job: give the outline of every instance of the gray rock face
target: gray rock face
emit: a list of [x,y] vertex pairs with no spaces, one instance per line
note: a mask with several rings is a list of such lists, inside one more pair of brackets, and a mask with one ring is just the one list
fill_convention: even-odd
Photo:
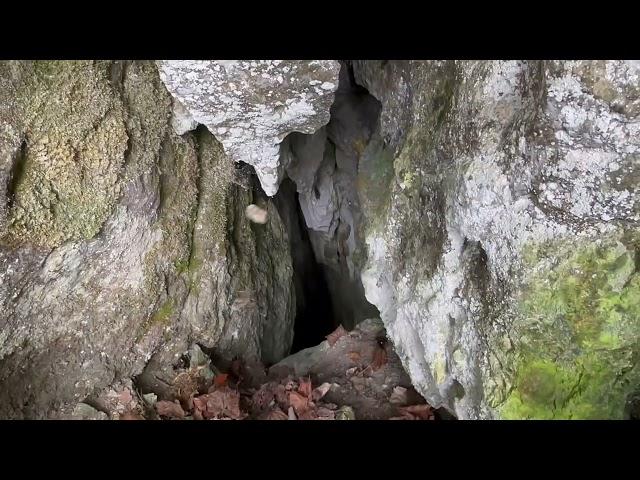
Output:
[[[338,319],[347,326],[375,315],[375,304],[397,353],[417,389],[433,404],[464,418],[623,418],[630,398],[639,397],[640,373],[635,361],[640,343],[640,66],[633,61],[491,61],[353,61],[352,72],[333,61],[166,61],[158,62],[0,62],[0,418],[102,417],[89,401],[109,385],[138,378],[171,380],[172,366],[194,343],[223,357],[259,357],[267,363],[279,362],[291,348],[296,304],[313,256],[323,267]],[[249,222],[244,213],[251,203],[267,212],[265,224]],[[298,221],[295,187],[312,246],[292,225]],[[288,177],[286,197],[272,199],[285,172]],[[264,191],[246,170],[233,162],[253,164]]]
[[[292,132],[312,133],[329,121],[329,111],[338,82],[339,63],[335,61],[285,61],[247,60],[219,61],[164,61],[158,62],[162,79],[170,93],[184,106],[194,121],[205,125],[223,145],[227,154],[235,161],[241,161],[254,166],[265,192],[270,196],[275,195],[282,176],[282,167],[279,162],[279,145],[286,135]],[[185,131],[184,120],[179,120],[178,132]],[[179,107],[175,117],[183,119],[185,115]]]
[[[368,262],[362,275],[368,300],[376,305],[414,383],[432,404],[445,406],[462,418],[605,418],[622,416],[626,395],[638,385],[637,371],[628,357],[637,349],[637,299],[627,303],[622,298],[637,298],[637,274],[629,262],[637,253],[638,203],[638,68],[635,62],[506,62],[355,62],[355,77],[382,102],[380,141],[371,141],[360,165],[360,192],[367,221]],[[631,387],[617,388],[614,383],[616,376],[625,375]],[[611,285],[627,280],[626,289],[613,291]]]
[[[7,62],[0,64],[0,94],[12,100],[1,105],[0,132],[7,132],[0,142],[0,169],[12,192],[1,191],[0,254],[0,418],[55,418],[71,415],[76,404],[119,379],[136,377],[152,359],[170,367],[193,342],[213,348],[221,355],[259,356],[275,362],[288,352],[292,339],[292,325],[295,306],[288,241],[277,211],[264,199],[255,199],[248,179],[238,175],[217,141],[206,131],[177,136],[171,128],[171,100],[152,62]],[[115,172],[102,196],[88,196],[76,189],[75,179],[102,179]],[[253,225],[244,216],[245,207],[260,200],[270,210],[267,225]],[[22,143],[26,144],[25,155],[15,156]],[[108,159],[123,168],[109,168]],[[57,192],[57,197],[45,196],[46,192]],[[100,130],[107,121],[110,129]]]

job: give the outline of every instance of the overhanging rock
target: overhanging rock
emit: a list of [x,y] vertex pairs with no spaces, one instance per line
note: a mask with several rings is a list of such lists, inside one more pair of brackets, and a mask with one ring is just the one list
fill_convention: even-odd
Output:
[[[226,152],[233,160],[253,165],[266,195],[273,196],[277,192],[284,166],[280,164],[280,143],[290,132],[313,133],[329,121],[329,112],[338,84],[340,62],[329,60],[301,61],[260,60],[239,60],[183,61],[158,61],[161,79],[173,97],[180,111],[174,111],[174,116],[185,117],[184,107],[193,121],[192,127],[203,123],[222,144]],[[176,133],[182,134],[185,130]]]

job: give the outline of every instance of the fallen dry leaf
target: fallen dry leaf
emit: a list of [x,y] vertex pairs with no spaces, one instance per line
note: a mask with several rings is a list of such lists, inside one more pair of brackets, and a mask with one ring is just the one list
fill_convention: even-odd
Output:
[[432,407],[427,404],[423,404],[419,405],[414,405],[406,407],[397,408],[401,415],[400,417],[394,417],[389,420],[434,420],[435,418]]
[[305,397],[309,398],[311,397],[312,389],[312,384],[310,380],[311,379],[305,379],[301,378],[299,382],[298,392],[305,396]]
[[348,333],[343,327],[341,324],[338,328],[324,338],[328,339],[327,340],[330,346],[334,346],[339,339],[345,335],[349,334]]
[[399,410],[404,415],[408,414],[413,416],[421,420],[430,420],[434,419],[434,415],[433,410],[431,406],[427,404],[422,404],[420,405],[415,405],[404,407],[400,407]]
[[293,407],[295,411],[298,416],[303,412],[305,412],[309,407],[309,399],[297,392],[291,391],[289,394],[289,404]]
[[234,419],[239,419],[244,417],[240,409],[240,397],[239,392],[228,387],[222,387],[210,393],[193,398],[194,408],[201,412],[203,417],[209,419],[224,416]]
[[158,401],[155,405],[156,410],[159,415],[171,418],[177,418],[181,419],[185,417],[185,413],[182,407],[178,402],[164,401]]
[[354,351],[348,353],[348,356],[351,361],[356,362],[360,360],[361,359],[361,355],[360,352]]
[[314,402],[319,400],[325,396],[330,389],[331,388],[331,384],[326,382],[321,385],[313,390],[311,396],[311,397]]
[[396,386],[393,390],[389,400],[393,404],[403,405],[407,403],[407,389],[400,386]]
[[219,374],[214,377],[214,382],[213,382],[215,386],[223,386],[227,385],[228,378],[228,374]]
[[193,399],[194,411],[194,412],[197,411],[201,413],[207,410],[207,404],[208,394],[206,395],[201,395]]
[[386,349],[383,347],[377,346],[374,350],[373,358],[371,366],[374,371],[379,369],[383,367],[387,363],[388,359]]

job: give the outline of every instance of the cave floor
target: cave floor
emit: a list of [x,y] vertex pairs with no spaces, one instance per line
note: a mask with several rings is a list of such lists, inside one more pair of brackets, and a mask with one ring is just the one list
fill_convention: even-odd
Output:
[[413,387],[379,320],[366,320],[349,333],[340,327],[317,346],[300,351],[267,368],[258,361],[243,361],[215,362],[197,346],[191,348],[187,364],[173,369],[175,376],[172,382],[138,382],[111,387],[91,404],[98,409],[101,418],[147,420],[193,419],[198,420],[256,419],[261,420],[436,420],[448,418],[446,413],[432,408]]

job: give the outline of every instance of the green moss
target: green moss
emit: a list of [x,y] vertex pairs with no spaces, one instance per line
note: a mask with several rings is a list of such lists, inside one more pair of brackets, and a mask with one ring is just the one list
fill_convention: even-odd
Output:
[[177,272],[181,274],[187,272],[189,267],[189,262],[186,260],[177,260],[174,264]]
[[151,326],[159,324],[166,324],[171,316],[174,312],[174,307],[172,299],[167,299],[162,305],[151,317]]
[[171,318],[175,312],[175,308],[173,299],[169,298],[141,325],[139,333],[136,338],[135,343],[137,343],[153,328],[159,326],[165,327],[169,325]]
[[640,383],[640,376],[634,362],[640,336],[640,276],[635,270],[635,251],[629,250],[616,237],[578,245],[548,244],[537,248],[527,256],[531,268],[536,255],[547,254],[539,260],[537,273],[533,274],[523,292],[519,305],[521,320],[518,330],[520,341],[519,356],[514,388],[500,411],[503,418],[622,418],[627,397]]
[[200,285],[199,276],[200,270],[203,264],[203,262],[200,258],[192,258],[186,261],[184,260],[176,261],[175,264],[177,273],[189,276],[188,277],[188,287],[190,291],[196,294],[199,292],[199,283]]
[[176,272],[182,274],[192,274],[197,272],[201,267],[203,263],[201,259],[196,258],[192,258],[187,260],[178,260],[173,264],[175,264]]

